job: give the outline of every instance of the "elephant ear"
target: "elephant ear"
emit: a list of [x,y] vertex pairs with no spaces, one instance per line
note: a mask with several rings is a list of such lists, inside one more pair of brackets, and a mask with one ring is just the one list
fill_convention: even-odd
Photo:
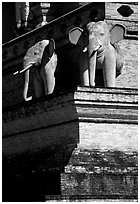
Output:
[[111,36],[110,39],[111,44],[113,44],[123,39],[125,35],[126,31],[126,30],[125,26],[119,24],[115,24],[117,25],[114,25],[112,29],[110,31]]
[[50,59],[52,56],[55,50],[55,41],[52,39],[50,39],[49,42],[48,46],[47,44],[46,47],[44,49],[41,62],[41,65],[44,66],[50,61]]
[[49,58],[51,58],[54,52],[55,48],[55,42],[52,38],[51,40],[50,38],[48,48]]
[[76,27],[72,29],[69,31],[69,39],[70,43],[74,44],[75,45],[76,45],[81,35],[82,35],[83,29],[79,28],[80,27]]

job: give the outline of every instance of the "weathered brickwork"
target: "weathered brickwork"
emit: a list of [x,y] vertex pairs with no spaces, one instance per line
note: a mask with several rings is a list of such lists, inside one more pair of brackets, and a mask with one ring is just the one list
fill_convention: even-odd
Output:
[[131,175],[131,176],[126,174],[122,175],[110,174],[105,175],[104,173],[102,174],[98,173],[92,174],[94,173],[82,173],[76,172],[78,173],[66,174],[62,174],[62,193],[65,195],[83,195],[87,196],[91,195],[91,198],[111,198],[120,198],[118,199],[125,198],[136,198],[137,196],[137,175]]
[[[125,26],[127,30],[126,34],[138,34],[138,2],[129,2],[131,3],[125,2],[121,3],[117,2],[106,2],[105,5],[105,16],[106,22],[107,20],[109,24],[115,24],[117,23],[125,25]],[[119,14],[118,9],[123,5],[127,6],[134,11],[133,12],[130,16],[123,16]]]
[[122,71],[122,73],[116,80],[116,87],[129,88],[138,88],[138,40],[129,39],[125,39],[120,42],[119,41],[119,45],[121,49],[124,56],[125,62],[124,67]]
[[[138,2],[125,2],[121,3],[117,2],[106,2],[105,7],[105,18],[111,29],[112,25],[119,24],[121,24],[125,26],[126,30],[125,37],[125,39],[119,42],[123,55],[124,55],[125,63],[122,73],[116,80],[116,87],[129,88],[138,88],[138,37]],[[122,5],[127,6],[131,9],[132,9],[133,13],[129,16],[128,17],[120,15],[118,11],[118,10]]]

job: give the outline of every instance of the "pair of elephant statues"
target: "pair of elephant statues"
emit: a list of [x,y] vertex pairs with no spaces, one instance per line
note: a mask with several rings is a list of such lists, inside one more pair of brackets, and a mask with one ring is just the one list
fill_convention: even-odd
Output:
[[[123,39],[125,32],[125,26],[117,24],[110,30],[106,22],[102,21],[96,22],[91,22],[87,24],[84,30],[78,27],[73,28],[69,32],[69,42],[75,46],[77,46],[78,58],[78,64],[80,72],[80,84],[78,85],[84,86],[95,87],[95,74],[98,69],[103,70],[103,75],[104,87],[115,87],[115,79],[121,72],[124,63],[124,59],[120,49],[119,48],[117,42]],[[55,52],[55,43],[53,39],[48,40],[43,40],[37,43],[27,51],[23,61],[23,70],[19,71],[21,73],[25,72],[25,81],[23,95],[25,101],[31,100],[33,98],[27,96],[29,83],[29,73],[31,68],[34,68],[33,75],[34,87],[35,93],[35,97],[39,97],[53,93],[55,86],[55,71],[57,66],[58,58],[57,54]]]

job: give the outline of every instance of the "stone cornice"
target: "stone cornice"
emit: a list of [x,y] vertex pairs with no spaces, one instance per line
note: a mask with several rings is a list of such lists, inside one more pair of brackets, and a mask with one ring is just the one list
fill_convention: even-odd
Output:
[[[39,131],[39,135],[44,134],[44,131],[48,131],[47,132],[53,128],[54,132],[59,127],[72,124],[76,124],[80,122],[95,123],[103,123],[110,124],[108,123],[123,124],[130,124],[134,125],[138,123],[137,113],[138,103],[138,97],[136,89],[110,89],[90,88],[78,87],[77,91],[59,96],[51,96],[36,100],[28,103],[24,103],[18,106],[7,109],[3,112],[3,137],[4,141],[9,140],[12,138],[17,138],[17,140],[20,140],[20,135],[24,135],[23,140],[27,141],[26,140],[26,135],[33,135],[30,137],[34,137],[34,133]],[[52,140],[48,139],[47,145],[51,145]],[[20,146],[17,148],[18,153],[21,151]],[[3,149],[5,151],[8,153],[4,147]],[[17,150],[13,149],[14,153]],[[24,148],[26,149],[26,144]],[[10,152],[13,150],[11,148]]]

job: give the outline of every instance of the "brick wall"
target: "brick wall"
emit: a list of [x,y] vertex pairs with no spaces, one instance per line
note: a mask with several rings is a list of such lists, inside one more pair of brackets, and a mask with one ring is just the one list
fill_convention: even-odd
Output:
[[[105,7],[105,18],[110,27],[111,26],[117,24],[121,24],[125,26],[126,28],[126,33],[123,40],[119,42],[120,47],[124,56],[125,62],[125,63],[122,74],[116,79],[116,87],[129,88],[138,88],[138,38],[138,2],[123,2],[121,3],[117,2],[110,3],[112,2],[106,2]],[[134,11],[133,12],[129,17],[128,15],[128,17],[120,15],[118,11],[117,11],[123,4],[123,6],[127,6]]]
[[116,80],[116,87],[129,88],[138,88],[138,42],[137,40],[129,39],[123,39],[119,44],[121,49],[124,56],[125,62],[122,72],[122,73]]

